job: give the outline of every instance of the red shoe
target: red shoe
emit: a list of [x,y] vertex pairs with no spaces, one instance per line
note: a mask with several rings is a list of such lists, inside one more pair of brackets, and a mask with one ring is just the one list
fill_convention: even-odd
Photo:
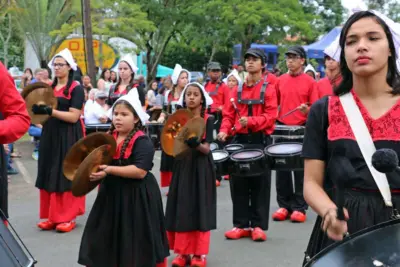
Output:
[[245,237],[249,237],[251,236],[251,232],[252,231],[243,229],[235,227],[233,229],[226,232],[225,233],[225,237],[228,239],[234,240],[239,239]]
[[230,179],[229,175],[222,176],[224,177],[224,180],[229,180]]
[[216,180],[216,187],[219,187],[220,185],[220,181]]
[[306,214],[303,213],[299,211],[295,211],[291,214],[290,219],[293,222],[302,223],[306,221]]
[[206,256],[194,256],[191,261],[191,265],[189,266],[194,267],[206,267],[207,263]]
[[8,227],[9,223],[8,225],[8,221],[4,220],[3,222],[6,227]]
[[266,241],[267,237],[263,230],[261,228],[257,227],[256,228],[255,227],[251,233],[252,240],[257,242],[261,242]]
[[289,213],[287,209],[283,208],[279,208],[272,216],[273,220],[276,221],[283,221],[287,219],[288,219],[289,215]]
[[44,221],[37,224],[38,227],[43,230],[54,230],[56,228],[57,224],[52,222],[48,220],[49,221]]
[[172,267],[184,267],[191,264],[191,259],[189,255],[177,255],[173,261],[172,262]]
[[62,223],[58,225],[57,224],[56,230],[60,232],[69,232],[73,230],[76,226],[76,222],[72,221],[70,222]]

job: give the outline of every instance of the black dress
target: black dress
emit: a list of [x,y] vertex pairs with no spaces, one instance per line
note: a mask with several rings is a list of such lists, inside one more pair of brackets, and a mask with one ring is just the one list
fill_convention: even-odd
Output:
[[[5,152],[4,147],[1,143],[0,146],[0,209],[4,213],[0,212],[0,222],[5,219],[8,218],[8,184],[7,165],[6,156]],[[6,217],[7,218],[3,218],[3,213]]]
[[[138,168],[149,171],[144,179],[131,179],[108,175],[101,184],[99,192],[88,219],[82,238],[78,263],[90,267],[130,267],[134,266],[147,267],[155,267],[157,263],[162,263],[169,254],[168,241],[166,235],[164,221],[163,205],[158,184],[154,176],[150,171],[153,165],[154,148],[150,139],[141,132],[138,132],[131,141],[126,151],[126,160],[114,159],[110,165],[117,166],[134,165]],[[122,141],[117,150],[118,158],[122,145]]]
[[[38,173],[36,183],[36,187],[44,190],[48,192],[65,192],[71,190],[71,182],[63,175],[63,161],[68,151],[77,141],[83,137],[82,121],[80,119],[75,123],[66,122],[53,117],[51,117],[43,124],[41,140],[39,147]],[[69,91],[68,97],[65,97],[63,93],[64,89],[54,90],[54,94],[57,98],[58,102],[57,110],[62,111],[69,111],[69,108],[82,109],[84,101],[84,93],[82,88],[77,82],[73,82]]]
[[[184,232],[199,231],[204,232],[216,229],[216,188],[215,184],[216,176],[212,154],[211,152],[206,155],[200,152],[196,149],[189,149],[187,152],[175,157],[173,170],[173,174],[168,197],[166,211],[166,227],[169,232]],[[207,126],[205,142],[212,142],[213,138],[214,117],[210,116],[206,121]]]
[[[303,158],[308,159],[315,159],[325,161],[326,167],[324,182],[324,188],[332,200],[336,199],[334,187],[335,172],[328,171],[334,153],[335,149],[345,150],[346,156],[350,161],[356,173],[345,181],[345,202],[344,207],[348,210],[350,218],[347,223],[349,234],[353,234],[356,232],[391,219],[392,209],[385,206],[383,199],[365,162],[343,109],[338,96],[323,97],[311,107],[306,126],[306,133],[303,146]],[[376,149],[389,148],[400,154],[400,101],[393,106],[387,113],[377,119],[372,119],[357,96],[352,91],[353,95],[365,121],[375,145]],[[329,245],[333,243],[321,229],[322,218],[318,217],[311,235],[305,256],[312,257]],[[392,191],[392,201],[395,208],[400,209],[400,195],[392,190],[399,192],[400,186],[400,170],[387,174],[389,184]]]

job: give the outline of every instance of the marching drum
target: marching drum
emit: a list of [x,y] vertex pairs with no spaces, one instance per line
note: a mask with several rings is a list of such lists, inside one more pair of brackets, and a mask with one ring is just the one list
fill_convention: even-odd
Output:
[[304,162],[301,157],[302,147],[302,143],[291,142],[289,143],[280,143],[274,144],[267,146],[264,150],[268,164],[271,170],[290,171],[304,170]]
[[85,126],[87,135],[94,132],[106,132],[110,129],[111,125],[111,123],[106,123],[108,124],[86,124]]
[[305,131],[305,127],[303,126],[298,126],[280,125],[275,125],[275,129],[273,133],[271,134],[272,138],[277,139],[277,138],[290,139],[300,139],[304,137]]
[[226,175],[230,172],[228,171],[229,165],[229,154],[227,151],[221,150],[215,150],[211,152],[213,157],[217,175],[224,176],[222,175]]
[[311,259],[309,259],[305,267],[334,267],[338,266],[345,267],[352,267],[356,266],[371,267],[377,266],[384,267],[396,267],[400,266],[400,220],[398,219],[376,225],[358,232],[345,238],[341,241],[333,244],[327,247]]
[[161,147],[160,138],[164,124],[162,123],[147,123],[145,126],[145,130],[147,134],[150,138],[151,139],[155,149],[157,150],[161,150]]
[[233,153],[244,149],[244,145],[240,144],[229,144],[224,147],[224,150],[228,152],[231,155]]
[[238,176],[246,177],[257,176],[261,175],[265,173],[266,167],[266,163],[265,156],[262,150],[256,149],[242,149],[244,150],[237,151],[231,154],[230,159],[231,169],[232,169],[230,174]]
[[218,144],[213,142],[214,143],[210,143],[210,150],[213,151],[220,149],[219,148]]

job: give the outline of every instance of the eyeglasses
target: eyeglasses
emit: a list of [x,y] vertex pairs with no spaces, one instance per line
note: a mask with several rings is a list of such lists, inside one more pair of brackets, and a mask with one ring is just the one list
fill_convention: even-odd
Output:
[[61,63],[54,63],[53,66],[55,68],[60,67],[58,68],[63,68],[63,67],[68,65],[69,64]]

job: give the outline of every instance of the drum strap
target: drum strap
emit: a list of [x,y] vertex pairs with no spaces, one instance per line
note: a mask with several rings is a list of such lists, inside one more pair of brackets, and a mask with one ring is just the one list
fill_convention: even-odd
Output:
[[384,200],[386,206],[393,207],[391,193],[388,181],[386,175],[377,171],[372,164],[372,156],[376,149],[372,138],[367,127],[360,111],[351,93],[348,93],[340,96],[340,100],[356,140],[366,163],[375,181]]

